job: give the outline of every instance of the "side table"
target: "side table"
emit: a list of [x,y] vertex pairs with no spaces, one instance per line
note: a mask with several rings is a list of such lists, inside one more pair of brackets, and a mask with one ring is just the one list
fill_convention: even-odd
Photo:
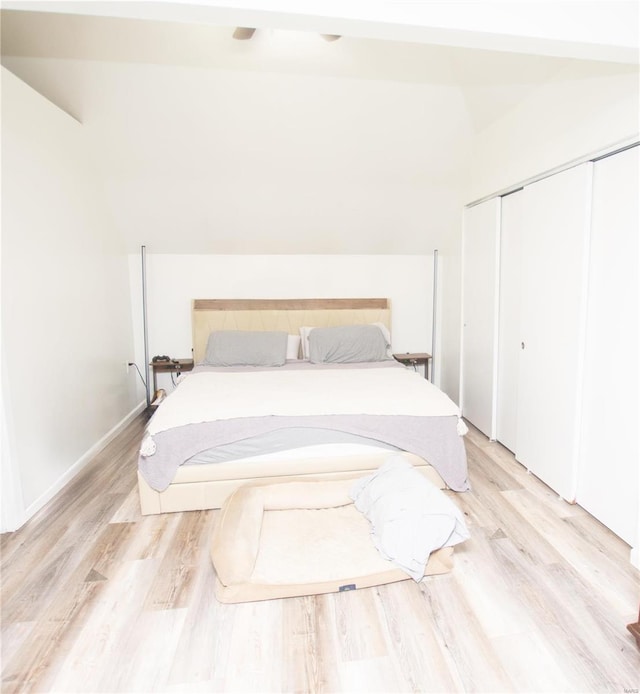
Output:
[[424,372],[425,379],[429,379],[429,364],[432,358],[432,355],[427,353],[412,353],[409,352],[405,353],[393,354],[394,359],[407,366],[412,366],[417,372],[417,365],[424,365],[425,373]]
[[152,367],[153,377],[153,389],[154,395],[157,390],[157,375],[160,373],[175,373],[179,375],[182,372],[191,371],[194,366],[194,359],[175,359],[170,361],[161,361],[151,362],[150,366]]

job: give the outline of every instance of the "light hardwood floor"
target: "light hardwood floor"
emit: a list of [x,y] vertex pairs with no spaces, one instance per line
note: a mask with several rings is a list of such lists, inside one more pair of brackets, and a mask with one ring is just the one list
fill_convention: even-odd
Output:
[[20,531],[2,536],[2,692],[622,692],[640,689],[640,653],[625,625],[637,619],[640,590],[640,575],[628,562],[628,547],[579,507],[567,504],[515,462],[511,453],[473,430],[466,438],[473,492],[451,495],[466,514],[472,538],[456,550],[451,574],[346,593],[236,605],[219,605],[213,596],[213,573],[207,545],[218,511],[196,512],[140,517],[136,486],[136,451],[145,421],[142,415]]

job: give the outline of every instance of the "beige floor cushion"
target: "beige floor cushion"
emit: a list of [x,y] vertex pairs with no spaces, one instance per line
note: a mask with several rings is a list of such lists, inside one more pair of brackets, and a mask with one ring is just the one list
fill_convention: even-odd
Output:
[[[211,556],[217,574],[216,595],[219,601],[227,603],[252,601],[335,592],[379,585],[410,579],[406,573],[382,558],[371,541],[369,521],[355,508],[347,492],[356,478],[331,481],[294,481],[272,484],[250,484],[237,489],[225,502],[212,537]],[[451,570],[453,548],[444,548],[431,553],[424,575],[445,573]]]

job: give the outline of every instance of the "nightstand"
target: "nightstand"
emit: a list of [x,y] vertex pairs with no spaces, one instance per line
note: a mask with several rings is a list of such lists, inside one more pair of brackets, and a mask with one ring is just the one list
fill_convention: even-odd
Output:
[[157,374],[162,373],[175,373],[179,375],[180,373],[193,370],[194,364],[194,359],[176,359],[178,360],[155,362],[151,362],[150,366],[152,367],[153,373],[153,393],[157,392]]
[[417,372],[417,365],[424,365],[425,373],[425,379],[428,380],[429,372],[429,363],[432,357],[431,354],[425,353],[408,353],[393,354],[394,359],[407,366],[412,366]]

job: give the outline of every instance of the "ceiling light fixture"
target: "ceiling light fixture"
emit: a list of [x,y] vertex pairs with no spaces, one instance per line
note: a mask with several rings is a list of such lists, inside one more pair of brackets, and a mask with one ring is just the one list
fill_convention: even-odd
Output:
[[237,27],[233,33],[233,38],[239,40],[247,40],[252,38],[256,30],[255,28],[243,27]]
[[[255,28],[245,27],[237,27],[234,31],[232,35],[234,39],[239,40],[248,40],[252,38],[256,30]],[[337,40],[341,38],[341,35],[329,34],[319,34],[323,39],[328,42],[332,42]]]

